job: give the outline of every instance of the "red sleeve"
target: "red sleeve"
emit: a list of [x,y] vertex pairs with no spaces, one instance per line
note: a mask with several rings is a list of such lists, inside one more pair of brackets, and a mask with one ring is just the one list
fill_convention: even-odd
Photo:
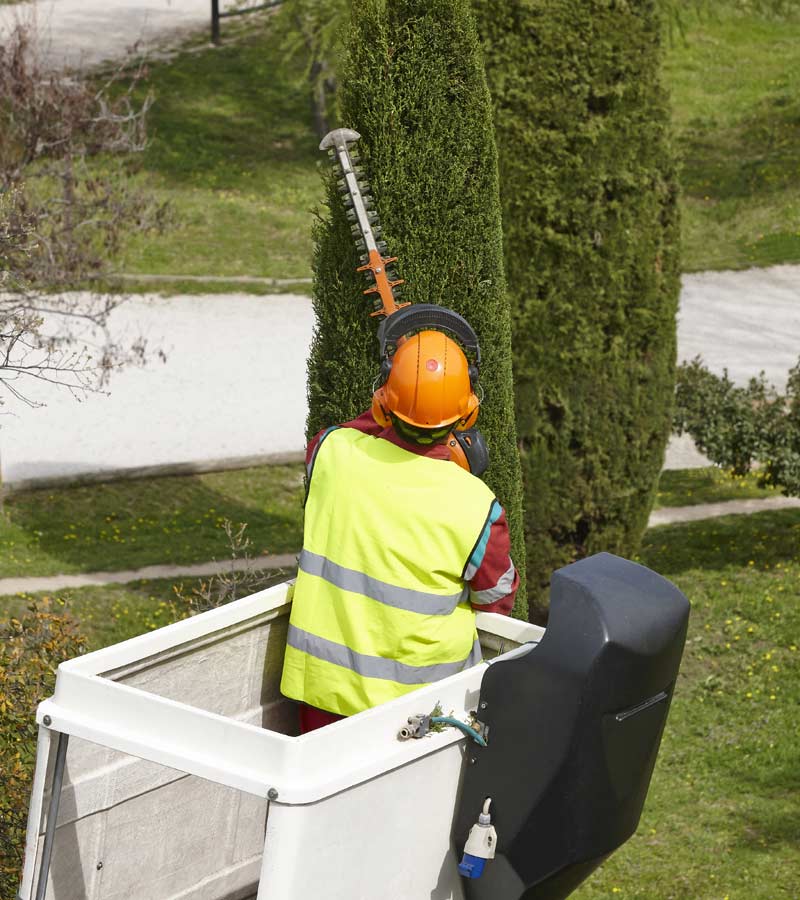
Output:
[[[383,431],[383,427],[375,421],[370,408],[355,419],[345,423],[339,427],[353,428],[365,434],[378,435]],[[306,449],[306,466],[309,465],[314,455],[315,450],[322,436],[328,429],[326,428],[319,431],[309,443]]]
[[469,580],[471,605],[475,611],[490,612],[508,615],[511,611],[519,584],[519,576],[510,557],[510,538],[506,516],[504,510],[497,519],[488,526],[490,530],[483,557],[473,577]]

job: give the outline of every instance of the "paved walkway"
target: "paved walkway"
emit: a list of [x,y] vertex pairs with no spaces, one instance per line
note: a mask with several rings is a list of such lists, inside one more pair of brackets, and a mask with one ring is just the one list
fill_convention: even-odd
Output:
[[740,271],[706,272],[683,276],[678,328],[679,359],[688,361],[699,354],[711,370],[720,373],[726,367],[733,381],[742,385],[763,370],[768,380],[781,390],[785,388],[788,371],[800,358],[800,265],[782,265],[773,267]]
[[[263,296],[236,294],[175,297],[136,296],[113,312],[109,325],[115,337],[129,340],[140,332],[147,340],[153,359],[143,368],[128,368],[112,376],[107,393],[89,394],[78,403],[62,388],[32,381],[27,388],[31,399],[48,405],[38,408],[7,404],[0,419],[0,465],[4,485],[21,487],[61,479],[133,474],[144,468],[150,473],[231,467],[302,453],[307,405],[305,392],[306,364],[314,319],[309,299],[290,294]],[[167,362],[159,360],[156,350],[164,350]]]
[[[124,584],[145,580],[175,578],[198,578],[232,570],[241,571],[249,567],[259,571],[281,569],[293,573],[297,563],[297,554],[257,556],[250,561],[238,560],[216,561],[190,565],[159,565],[130,570],[111,572],[97,572],[55,576],[0,579],[0,597],[24,593],[53,592],[74,588],[111,584]],[[800,508],[800,498],[777,497],[680,507],[673,507],[656,510],[651,514],[649,522],[650,527],[667,524],[686,522],[733,514],[752,513],[785,508]]]
[[[146,295],[133,298],[112,314],[111,331],[120,341],[141,331],[152,349],[162,348],[168,356],[165,364],[156,357],[142,369],[127,369],[113,376],[106,394],[93,394],[76,403],[63,389],[43,384],[30,386],[33,399],[48,405],[33,409],[7,404],[0,419],[0,472],[4,484],[13,488],[60,479],[125,475],[147,467],[150,473],[236,465],[302,452],[306,412],[306,362],[315,321],[309,297],[290,294],[263,296],[228,294],[163,297]],[[684,275],[678,327],[679,359],[687,360],[700,352],[716,372],[727,366],[733,378],[741,384],[764,368],[769,379],[783,387],[787,372],[800,355],[800,266],[781,266],[770,269]],[[681,468],[707,464],[686,437],[672,442],[666,467]]]
[[199,578],[232,571],[243,571],[249,568],[259,571],[268,570],[295,570],[297,563],[296,554],[258,556],[248,560],[228,560],[182,565],[154,565],[132,570],[97,572],[37,577],[16,577],[0,579],[0,596],[9,596],[24,593],[52,592],[75,588],[112,584],[125,584],[145,580],[173,578]]
[[655,510],[651,513],[648,524],[650,528],[661,525],[683,523],[736,514],[750,514],[767,511],[794,508],[800,508],[800,498],[779,496],[775,497],[729,501],[714,503],[675,507],[666,507]]
[[[189,34],[208,28],[210,36],[210,0],[78,0],[30,0],[26,2],[0,6],[0,35],[9,31],[19,22],[32,28],[40,58],[46,66],[75,68],[90,67],[106,61],[124,58],[128,50],[136,44],[138,52],[150,52],[183,39]],[[223,9],[231,3],[223,1],[219,4]]]
[[202,284],[243,284],[260,285],[277,288],[311,284],[313,279],[311,277],[290,279],[286,278],[275,278],[252,276],[177,275],[122,274],[118,276],[124,281],[158,285],[180,282],[188,282]]

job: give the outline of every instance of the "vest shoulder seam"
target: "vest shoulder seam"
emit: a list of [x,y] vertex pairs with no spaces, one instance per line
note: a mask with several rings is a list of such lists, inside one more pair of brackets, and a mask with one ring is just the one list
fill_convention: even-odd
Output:
[[318,455],[323,444],[330,434],[342,427],[338,425],[330,427],[323,432],[318,441],[314,449],[311,459],[307,465],[306,470],[306,481],[305,500],[307,501],[310,490],[313,473]]

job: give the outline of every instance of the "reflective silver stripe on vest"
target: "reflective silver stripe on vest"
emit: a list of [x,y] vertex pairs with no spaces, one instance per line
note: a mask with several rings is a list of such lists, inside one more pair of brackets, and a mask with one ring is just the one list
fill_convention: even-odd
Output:
[[287,644],[298,650],[318,659],[346,668],[363,677],[383,679],[406,685],[420,685],[434,682],[458,673],[481,662],[482,657],[480,643],[476,640],[468,657],[462,661],[421,666],[410,665],[391,659],[359,653],[343,645],[318,636],[290,624],[288,629]]
[[299,559],[299,568],[307,574],[317,576],[340,589],[363,595],[390,607],[427,615],[449,615],[455,610],[456,606],[467,598],[469,591],[467,587],[457,594],[447,595],[439,595],[395,586],[379,580],[358,571],[338,565],[322,555],[303,549]]
[[485,589],[480,591],[471,591],[470,596],[471,602],[476,605],[485,605],[493,603],[505,597],[509,594],[513,584],[515,575],[515,568],[512,562],[509,568],[500,578],[494,587]]

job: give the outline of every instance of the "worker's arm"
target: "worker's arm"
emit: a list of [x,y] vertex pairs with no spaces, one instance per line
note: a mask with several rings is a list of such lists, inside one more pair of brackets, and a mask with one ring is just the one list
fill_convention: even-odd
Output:
[[497,613],[507,615],[512,609],[519,582],[519,576],[510,557],[510,537],[505,512],[499,504],[495,503],[468,565],[465,575],[470,587],[470,602],[476,611]]

